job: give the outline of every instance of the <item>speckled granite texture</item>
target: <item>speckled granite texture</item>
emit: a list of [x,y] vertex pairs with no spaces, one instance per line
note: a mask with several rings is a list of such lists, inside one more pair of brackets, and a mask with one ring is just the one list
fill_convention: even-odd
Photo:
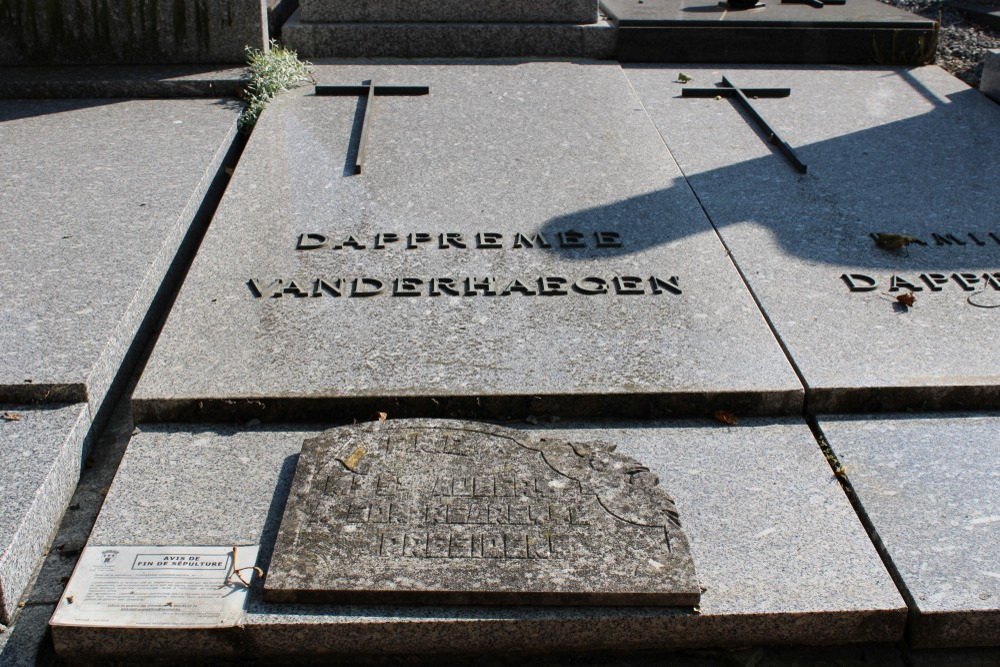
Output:
[[[21,420],[0,419],[0,618],[6,621],[41,559],[76,484],[89,430],[100,410],[203,199],[234,138],[236,111],[225,100],[137,101],[79,99],[75,100],[0,100],[0,150],[4,165],[0,180],[0,280],[4,285],[0,314],[0,398]],[[53,407],[23,407],[27,403],[51,403]]]
[[[699,613],[645,607],[607,608],[372,606],[286,606],[263,603],[255,588],[246,624],[239,632],[168,632],[53,628],[57,651],[64,655],[174,655],[189,652],[205,657],[352,655],[362,646],[372,655],[457,653],[482,651],[651,650],[701,646],[724,647],[769,644],[839,644],[897,641],[902,635],[906,608],[806,425],[794,420],[746,420],[734,428],[703,421],[537,429],[536,436],[617,444],[620,453],[644,462],[674,495],[704,589]],[[195,427],[155,426],[133,438],[93,533],[89,544],[199,544],[259,541],[263,544],[260,565],[266,569],[301,443],[318,432],[282,427],[235,430],[218,426]]]
[[89,411],[85,404],[42,406],[0,405],[0,536],[0,624],[8,622],[45,552],[79,477],[85,438],[90,424]]
[[362,3],[351,0],[300,0],[301,20],[309,22],[527,22],[592,23],[597,20],[598,0],[478,0],[474,3],[463,0],[368,0]]
[[0,400],[11,402],[47,401],[88,402],[96,414],[234,137],[238,105],[222,100],[10,100],[0,101],[0,142],[4,166],[0,179],[0,280],[5,286],[0,311]]
[[[342,64],[316,67],[320,83],[428,84],[429,96],[375,96],[364,174],[352,174],[359,105],[358,97],[317,97],[309,87],[284,95],[267,109],[250,140],[134,396],[138,420],[279,419],[356,417],[380,410],[392,415],[451,416],[462,411],[491,416],[558,413],[623,415],[714,412],[778,414],[801,411],[801,387],[757,308],[618,66],[593,62],[526,62],[502,60],[478,63]],[[494,297],[468,287],[467,278],[495,277]],[[432,278],[451,277],[459,287],[432,297]],[[350,295],[372,289],[362,278],[380,280],[388,287],[379,295],[363,298]],[[275,279],[305,285],[308,292],[272,292]],[[613,276],[641,276],[638,288],[620,290]],[[342,296],[316,284],[318,276],[348,286]],[[651,286],[651,276],[677,277],[676,289]],[[563,281],[543,296],[537,278],[548,276]],[[550,247],[526,244],[516,235],[544,235]],[[527,282],[503,296],[515,277]],[[402,288],[396,279],[416,279]]]
[[[1000,107],[935,66],[910,68],[627,66],[625,72],[800,371],[807,386],[807,409],[817,412],[1000,407],[1000,358],[993,344],[1000,304],[1000,190],[994,185],[1000,181]],[[724,74],[743,87],[790,87],[790,97],[754,100],[753,104],[809,168],[800,176],[729,100],[681,98],[683,87],[714,87]],[[910,244],[880,249],[871,234],[901,235]],[[694,79],[686,85],[676,81],[678,70]],[[913,291],[913,307],[896,302]]]
[[897,415],[820,419],[820,424],[832,448],[842,464],[860,503],[902,579],[915,613],[911,616],[908,638],[915,647],[960,646],[995,646],[1000,644],[1000,451],[997,446],[1000,415],[934,414],[928,415]]
[[301,56],[312,59],[340,57],[347,58],[376,57],[403,58],[468,58],[535,57],[587,58],[609,59],[615,56],[617,45],[617,30],[605,20],[580,24],[495,22],[491,23],[310,23],[300,20],[297,12],[282,27],[283,40]]
[[268,43],[267,0],[173,0],[169,3],[156,0],[95,0],[91,3],[72,0],[6,0],[0,4],[0,65],[83,64],[228,63],[245,63],[245,47],[264,48]]

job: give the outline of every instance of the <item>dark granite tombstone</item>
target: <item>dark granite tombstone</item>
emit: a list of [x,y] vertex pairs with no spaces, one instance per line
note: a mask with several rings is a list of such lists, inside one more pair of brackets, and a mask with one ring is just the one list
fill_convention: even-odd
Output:
[[244,63],[246,46],[266,50],[268,43],[268,20],[290,10],[290,0],[170,0],[143,0],[88,2],[73,0],[3,0],[0,4],[0,64],[6,66],[47,65],[143,65],[175,63]]
[[932,61],[936,40],[935,21],[908,13],[874,0],[852,0],[842,3],[769,0],[746,7],[709,0],[602,0],[601,7],[618,29],[618,60],[630,62],[667,62],[748,63],[900,65],[923,64]]
[[403,420],[337,428],[305,441],[264,590],[269,602],[316,602],[506,604],[696,605],[701,597],[692,559],[672,498],[658,487],[658,477],[632,458],[614,453],[612,445],[542,439],[520,431],[474,422],[433,420]]

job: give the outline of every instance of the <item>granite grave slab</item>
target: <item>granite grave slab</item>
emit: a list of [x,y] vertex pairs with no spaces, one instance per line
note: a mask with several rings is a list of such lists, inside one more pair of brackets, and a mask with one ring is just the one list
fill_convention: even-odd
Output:
[[[263,601],[259,583],[254,585],[241,630],[169,632],[146,629],[52,627],[57,653],[75,656],[191,656],[310,658],[355,655],[360,645],[373,656],[524,652],[663,650],[674,648],[788,644],[815,645],[893,642],[902,637],[906,608],[812,435],[799,419],[746,419],[730,428],[706,420],[530,428],[530,437],[575,442],[603,442],[618,446],[616,452],[642,462],[673,496],[696,563],[702,594],[698,612],[668,607],[589,607],[284,604]],[[261,544],[260,565],[270,577],[274,543],[303,441],[317,437],[323,430],[283,425],[240,429],[211,424],[203,426],[150,425],[133,438],[90,538],[89,546],[126,545]],[[454,426],[457,422],[417,421],[416,426]]]
[[304,443],[265,587],[265,599],[271,602],[312,603],[394,603],[697,606],[700,595],[688,544],[673,500],[659,485],[659,479],[637,460],[615,453],[611,444],[534,438],[526,432],[473,422],[420,423],[393,421],[332,429]]
[[618,59],[624,62],[746,63],[897,65],[919,65],[933,61],[937,27],[935,22],[875,0],[850,0],[843,2],[768,0],[749,7],[738,6],[753,3],[719,2],[712,0],[602,0],[601,7],[618,30]]
[[898,415],[820,418],[820,424],[853,489],[859,505],[899,575],[911,609],[907,640],[916,647],[1000,646],[1000,573],[997,566],[1000,552],[1000,459],[997,446],[1000,418],[995,414],[957,414]]
[[[688,84],[677,83],[678,66],[625,68],[627,74],[805,382],[809,412],[992,408],[1000,404],[1000,365],[993,345],[1000,303],[1000,191],[990,185],[1000,180],[999,107],[933,65],[909,70],[889,68],[717,67],[684,65]],[[730,99],[682,97],[685,87],[712,88],[725,78],[744,88],[789,88],[787,97],[751,99],[752,105],[809,169],[802,176]]]
[[78,100],[0,100],[0,150],[5,166],[0,189],[0,278],[6,286],[0,310],[0,399],[7,402],[56,401],[87,402],[96,414],[141,322],[234,139],[238,105],[222,99],[153,101],[84,99]]
[[233,142],[237,112],[222,99],[157,101],[84,99],[78,100],[0,100],[0,157],[5,165],[0,180],[0,277],[5,289],[0,311],[0,401],[16,419],[1,418],[0,460],[3,520],[0,530],[0,617],[8,619],[48,544],[75,486],[93,426],[103,420],[105,402],[150,317],[159,290],[209,188]]
[[347,97],[317,97],[310,88],[278,98],[259,122],[134,395],[137,420],[353,418],[365,414],[494,416],[554,412],[599,415],[733,412],[776,414],[801,410],[801,387],[715,234],[616,64],[496,61],[479,64],[341,65],[317,68],[321,84],[429,85],[429,95],[372,97],[364,173],[354,174],[367,88]]

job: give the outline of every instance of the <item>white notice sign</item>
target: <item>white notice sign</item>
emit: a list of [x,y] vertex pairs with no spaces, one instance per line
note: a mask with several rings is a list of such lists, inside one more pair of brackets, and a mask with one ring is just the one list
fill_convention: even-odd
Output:
[[234,560],[234,547],[130,546],[86,547],[51,620],[50,625],[72,626],[180,628],[231,627],[242,623],[249,588],[240,578],[249,583],[253,578],[258,549],[257,545],[236,547]]

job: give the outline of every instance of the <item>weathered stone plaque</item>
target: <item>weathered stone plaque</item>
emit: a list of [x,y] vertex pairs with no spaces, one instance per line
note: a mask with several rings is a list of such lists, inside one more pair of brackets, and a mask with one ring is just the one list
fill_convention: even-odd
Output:
[[265,586],[265,599],[272,602],[329,602],[499,604],[697,605],[701,596],[693,562],[672,498],[658,486],[658,477],[634,459],[615,453],[613,445],[553,440],[487,424],[446,420],[399,420],[332,429],[304,443]]

